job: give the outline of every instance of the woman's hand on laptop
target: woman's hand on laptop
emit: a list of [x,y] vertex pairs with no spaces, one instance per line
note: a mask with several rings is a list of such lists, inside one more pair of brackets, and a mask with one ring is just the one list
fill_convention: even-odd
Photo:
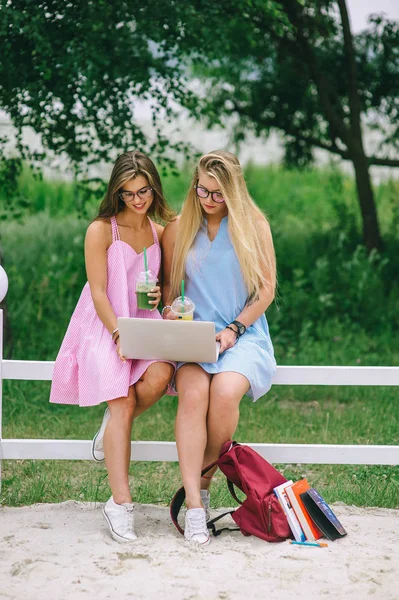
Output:
[[219,352],[220,354],[227,350],[231,348],[235,345],[237,336],[236,336],[235,332],[230,329],[226,328],[216,334],[216,341],[220,342],[220,347]]
[[156,309],[157,309],[161,299],[161,293],[160,286],[156,286],[146,295],[151,298],[153,298],[148,302],[153,305],[155,307],[150,310],[152,311]]
[[122,362],[126,362],[127,359],[122,355],[120,347],[120,344],[119,335],[116,343],[116,347],[117,353]]

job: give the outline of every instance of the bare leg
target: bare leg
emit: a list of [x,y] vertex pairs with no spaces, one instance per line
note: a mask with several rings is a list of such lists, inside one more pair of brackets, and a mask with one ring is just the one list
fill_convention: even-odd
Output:
[[136,397],[136,406],[134,412],[134,418],[140,415],[158,401],[163,396],[174,373],[174,367],[169,363],[161,362],[157,362],[151,364],[140,379],[135,385]]
[[209,403],[209,395],[211,376],[204,371],[199,365],[188,364],[180,367],[176,375],[176,383],[179,399],[175,430],[180,469],[186,494],[186,504],[188,509],[197,508],[202,508],[202,503],[200,495],[200,483],[201,467],[207,441],[206,426],[206,419]]
[[[207,444],[204,456],[203,468],[218,459],[220,451],[224,443],[232,438],[238,423],[239,417],[239,405],[242,398],[249,389],[250,386],[247,378],[240,374],[233,372],[225,372],[214,375],[211,382],[210,391],[210,399],[207,420]],[[212,480],[208,478],[201,478],[201,489],[208,489]],[[209,478],[216,470],[217,466],[206,474]]]
[[110,418],[104,433],[104,451],[110,486],[114,500],[117,504],[128,503],[132,502],[128,479],[131,449],[131,433],[133,418],[142,413],[160,398],[166,390],[173,373],[173,366],[168,363],[152,363],[141,379],[134,386],[130,386],[128,397],[115,399],[108,402],[110,413]]
[[104,450],[106,466],[108,471],[108,476],[113,498],[117,504],[128,503],[132,502],[128,479],[131,449],[131,431],[134,411],[136,403],[136,394],[133,386],[130,386],[128,397],[120,398],[109,401],[108,404],[110,411],[110,418],[104,433]]

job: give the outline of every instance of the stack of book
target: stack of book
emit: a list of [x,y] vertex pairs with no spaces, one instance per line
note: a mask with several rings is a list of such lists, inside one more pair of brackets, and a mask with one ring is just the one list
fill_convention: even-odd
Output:
[[347,535],[347,533],[329,506],[315,488],[311,488],[306,478],[294,483],[292,479],[273,489],[284,511],[291,529],[294,537],[297,542],[302,542],[306,541],[313,542],[320,539],[324,536],[332,541]]

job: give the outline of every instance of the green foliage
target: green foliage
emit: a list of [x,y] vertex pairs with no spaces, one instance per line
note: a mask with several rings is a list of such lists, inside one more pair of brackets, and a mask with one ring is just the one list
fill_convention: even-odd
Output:
[[[376,190],[384,232],[390,252],[381,255],[374,252],[367,254],[361,242],[353,181],[334,169],[299,171],[289,171],[274,167],[263,168],[249,165],[245,173],[250,192],[271,220],[278,264],[279,286],[277,302],[269,309],[268,316],[275,344],[294,355],[303,345],[323,341],[332,327],[337,331],[330,338],[353,335],[353,343],[356,349],[356,337],[371,331],[378,334],[379,342],[373,351],[373,337],[369,338],[370,352],[381,351],[382,340],[391,340],[391,331],[398,331],[398,281],[394,274],[399,272],[397,183],[392,181],[383,184]],[[74,184],[34,180],[25,172],[20,179],[21,193],[30,196],[30,215],[20,223],[7,223],[3,227],[4,266],[11,281],[7,298],[13,330],[13,358],[54,359],[71,314],[86,280],[83,251],[84,234],[89,220],[77,217],[78,193]],[[187,168],[177,176],[170,174],[163,178],[166,197],[177,210],[185,197],[189,184],[189,173]],[[88,207],[93,217],[97,207],[94,199]],[[43,334],[37,340],[36,327]]]
[[[379,388],[325,388],[277,386],[255,405],[247,399],[242,402],[240,421],[235,438],[241,441],[281,443],[398,444],[397,418],[398,414],[395,390]],[[86,462],[57,461],[5,461],[1,502],[7,505],[21,505],[39,502],[57,502],[69,499],[104,502],[109,498],[110,492],[104,466]],[[55,439],[90,439],[101,421],[103,406],[86,409],[69,406],[48,405],[49,383],[12,381],[5,384],[4,421],[4,437],[51,437]],[[287,478],[298,479],[305,476],[320,489],[329,501],[339,501],[357,505],[398,507],[399,467],[376,466],[288,465],[279,466]],[[136,501],[168,504],[174,493],[181,484],[177,463],[140,463],[131,465],[131,485]],[[177,398],[166,397],[134,423],[133,440],[159,440],[174,441],[173,427],[177,404]],[[234,504],[229,496],[223,476],[217,475],[213,486],[212,501],[213,506],[229,506]],[[388,412],[392,418],[386,418]]]
[[[356,35],[346,30],[345,17],[346,3],[332,0],[281,0],[270,14],[270,3],[219,0],[213,14],[212,26],[220,33],[212,42],[197,50],[195,35],[188,34],[190,44],[195,47],[194,72],[205,82],[198,105],[194,106],[192,97],[187,98],[187,104],[199,118],[205,117],[210,124],[222,124],[226,116],[236,115],[236,138],[241,141],[250,129],[259,135],[267,135],[275,128],[284,134],[286,142],[286,164],[304,166],[312,161],[314,148],[322,148],[351,160],[360,150],[360,113],[363,123],[378,130],[383,140],[381,144],[385,156],[399,147],[398,127],[396,122],[399,88],[398,22],[381,15],[371,15],[367,29]],[[197,11],[201,13],[204,9],[202,2]]]
[[52,220],[45,212],[25,219],[24,224],[10,223],[4,234],[4,265],[10,282],[7,298],[12,326],[13,338],[13,353],[15,357],[19,355],[27,359],[34,359],[40,356],[44,359],[53,359],[61,338],[86,280],[83,252],[84,235],[87,224],[74,217],[65,217],[61,220]]
[[[161,126],[174,115],[173,101],[180,102],[182,94],[190,95],[184,84],[184,73],[177,61],[177,45],[182,36],[182,25],[190,15],[190,7],[165,0],[157,0],[156,11],[151,3],[142,0],[131,3],[111,3],[100,0],[84,3],[74,0],[66,3],[59,0],[47,0],[43,3],[32,3],[26,0],[11,3],[3,3],[0,7],[0,45],[2,49],[2,60],[0,64],[0,107],[10,115],[17,132],[18,157],[28,158],[36,164],[48,154],[67,156],[79,172],[91,163],[101,161],[112,162],[119,153],[134,146],[151,153],[152,157],[171,162],[165,155],[165,148],[178,149],[164,134]],[[135,103],[139,101],[149,101],[151,105],[151,117],[156,129],[155,139],[149,139],[142,126],[136,119]],[[42,150],[31,151],[22,140],[22,127],[30,127],[41,136]],[[178,148],[181,153],[187,150],[186,144],[181,143]]]
[[[357,172],[358,192],[364,227],[364,243],[368,249],[382,248],[367,163],[398,166],[398,162],[388,156],[399,147],[397,118],[399,85],[398,24],[381,16],[371,17],[368,29],[355,36],[351,33],[345,3],[332,0],[289,0],[260,2],[249,0],[202,0],[198,2],[176,2],[157,0],[156,8],[147,0],[119,3],[96,0],[89,2],[51,0],[41,3],[20,0],[0,5],[0,46],[3,52],[0,67],[0,107],[9,114],[16,129],[17,156],[0,155],[0,189],[4,187],[5,208],[17,217],[28,207],[25,198],[12,198],[5,189],[14,183],[25,159],[35,165],[48,156],[66,156],[81,176],[93,163],[112,162],[121,151],[138,147],[169,167],[174,164],[171,155],[188,156],[192,150],[186,142],[172,143],[163,126],[177,116],[181,107],[210,124],[226,125],[226,118],[233,116],[236,123],[235,138],[238,143],[251,131],[266,137],[273,130],[279,130],[285,136],[287,164],[305,166],[313,159],[313,148],[321,148],[352,161]],[[365,124],[371,128],[379,127],[381,156],[366,157],[361,130]],[[154,134],[149,134],[136,117],[135,105],[142,101],[149,103]],[[23,141],[22,130],[28,126],[41,136],[42,150],[31,150]],[[189,85],[193,79],[204,79],[205,87]],[[2,139],[0,150],[8,140]]]

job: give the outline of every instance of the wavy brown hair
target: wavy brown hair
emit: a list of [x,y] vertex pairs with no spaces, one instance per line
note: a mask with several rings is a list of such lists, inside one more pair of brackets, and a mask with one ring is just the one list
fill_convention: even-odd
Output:
[[145,176],[153,190],[153,201],[148,211],[148,215],[158,221],[168,222],[176,215],[169,207],[165,199],[159,174],[154,164],[148,156],[140,151],[135,150],[121,154],[117,159],[114,165],[108,185],[107,191],[99,209],[96,219],[109,218],[116,215],[124,209],[126,205],[119,197],[119,191],[127,181],[134,179],[140,175]]

